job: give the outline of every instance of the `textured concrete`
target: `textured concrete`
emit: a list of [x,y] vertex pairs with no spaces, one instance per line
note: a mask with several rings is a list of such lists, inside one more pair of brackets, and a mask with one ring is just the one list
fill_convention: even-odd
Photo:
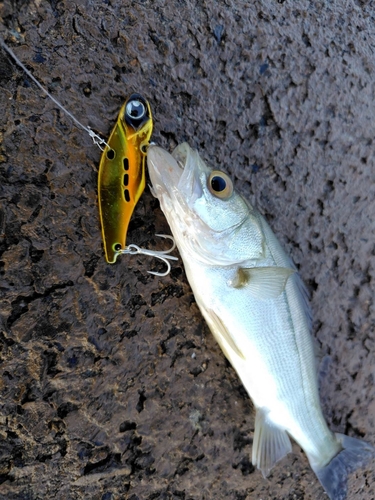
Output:
[[[111,266],[104,263],[96,197],[97,170],[101,151],[0,51],[0,372],[0,499],[186,500],[317,499],[325,497],[299,446],[276,467],[267,481],[250,463],[255,414],[246,393],[203,322],[179,261],[166,279],[147,275],[147,269],[160,267],[146,257],[128,257]],[[314,330],[321,369],[321,399],[330,428],[375,443],[374,333],[375,237],[374,137],[375,133],[375,22],[373,1],[337,1],[143,0],[127,2],[19,1],[0,5],[1,34],[42,83],[85,124],[108,136],[125,96],[136,90],[150,99],[155,119],[154,140],[168,149],[187,139],[211,165],[224,168],[232,174],[238,189],[260,208],[299,268],[312,296]],[[169,232],[157,202],[146,191],[132,220],[129,241],[158,248],[165,244],[154,238],[155,232]],[[369,500],[375,497],[375,462],[350,477],[350,500]]]

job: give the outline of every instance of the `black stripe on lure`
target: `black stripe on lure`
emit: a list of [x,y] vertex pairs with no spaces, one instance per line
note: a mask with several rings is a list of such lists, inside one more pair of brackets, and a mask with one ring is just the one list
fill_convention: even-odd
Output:
[[153,123],[150,105],[147,100],[138,94],[132,94],[126,101],[120,110],[116,124],[109,138],[102,154],[99,169],[98,192],[99,208],[105,254],[106,259],[108,263],[114,263],[118,255],[126,251],[126,237],[129,223],[135,207],[145,187],[145,171],[146,149],[152,133]]

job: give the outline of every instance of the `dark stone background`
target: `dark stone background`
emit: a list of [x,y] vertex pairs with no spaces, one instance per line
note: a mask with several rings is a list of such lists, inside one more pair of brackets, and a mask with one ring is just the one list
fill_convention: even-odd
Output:
[[[325,496],[299,447],[276,467],[267,481],[250,463],[254,416],[250,400],[203,322],[179,261],[168,278],[155,278],[146,272],[160,266],[146,257],[124,257],[117,265],[107,265],[103,256],[97,206],[97,172],[101,151],[0,51],[0,282],[1,304],[0,461],[0,499],[188,500],[319,499]],[[350,0],[337,1],[145,0],[118,2],[56,0],[8,1],[1,5],[1,34],[42,83],[85,124],[108,136],[124,98],[135,90],[149,97],[155,118],[154,140],[169,149],[186,139],[210,164],[230,171],[239,190],[259,207],[300,269],[312,296],[315,335],[321,364],[321,399],[330,429],[375,442],[374,334],[375,236],[374,140],[375,120],[375,2]],[[164,244],[153,235],[169,230],[157,203],[147,191],[134,214],[128,241],[160,249]],[[369,500],[375,497],[375,462],[350,477],[350,499]]]

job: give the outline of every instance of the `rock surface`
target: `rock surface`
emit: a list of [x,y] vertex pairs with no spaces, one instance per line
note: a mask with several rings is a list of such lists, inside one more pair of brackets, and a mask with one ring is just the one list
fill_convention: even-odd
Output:
[[[166,279],[146,274],[160,265],[144,257],[124,257],[115,266],[104,263],[97,207],[97,171],[101,153],[85,132],[77,128],[24,74],[4,52],[0,51],[0,370],[0,499],[186,500],[319,499],[325,496],[302,451],[294,444],[293,453],[277,465],[267,481],[250,463],[255,414],[248,396],[203,322],[179,261]],[[135,90],[150,99],[155,120],[154,140],[168,149],[185,140],[198,149],[208,162],[231,173],[238,189],[262,211],[298,267],[310,291],[319,356],[322,404],[330,429],[375,442],[375,311],[373,300],[375,281],[375,189],[374,185],[375,47],[374,1],[359,0],[336,1],[142,0],[129,2],[13,1],[1,4],[1,34],[28,68],[81,122],[108,136],[124,98]],[[164,245],[154,235],[169,230],[157,203],[147,191],[140,201],[131,224],[128,241],[156,248]],[[375,497],[375,462],[350,477],[350,500],[369,500]]]

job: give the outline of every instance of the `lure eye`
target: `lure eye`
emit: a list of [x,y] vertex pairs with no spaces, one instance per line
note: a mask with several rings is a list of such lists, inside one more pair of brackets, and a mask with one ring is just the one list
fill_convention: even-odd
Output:
[[221,199],[228,199],[232,195],[233,191],[233,184],[229,176],[223,172],[215,170],[210,175],[208,179],[208,188],[211,193],[215,196]]
[[126,114],[128,118],[135,121],[139,121],[142,120],[146,113],[146,108],[144,104],[138,99],[134,99],[134,100],[129,101],[126,106]]

